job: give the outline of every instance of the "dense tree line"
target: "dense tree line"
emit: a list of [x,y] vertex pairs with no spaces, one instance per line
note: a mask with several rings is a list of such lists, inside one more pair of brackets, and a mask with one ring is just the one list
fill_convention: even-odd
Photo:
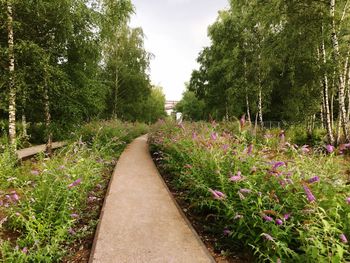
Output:
[[188,90],[195,93],[198,100],[205,103],[204,116],[221,119],[245,114],[249,121],[263,124],[264,120],[274,121],[305,122],[310,130],[318,120],[327,130],[329,142],[334,143],[341,138],[349,139],[350,93],[350,65],[349,58],[350,50],[349,33],[350,3],[346,0],[328,0],[324,1],[312,0],[299,0],[295,1],[277,0],[264,1],[258,0],[229,0],[229,9],[221,11],[215,23],[209,27],[208,34],[213,43],[202,50],[198,58],[200,69],[193,71]]
[[144,34],[141,28],[131,28],[128,23],[134,10],[130,0],[0,0],[0,116],[2,120],[9,119],[9,132],[10,140],[15,146],[16,136],[16,123],[21,122],[22,132],[26,137],[28,123],[41,123],[45,128],[46,139],[50,142],[55,131],[79,123],[98,118],[118,118],[126,120],[152,121],[159,116],[150,117],[147,113],[156,111],[147,105],[157,104],[159,108],[158,112],[161,117],[164,113],[164,97],[158,89],[152,88],[148,74],[151,55],[143,47]]

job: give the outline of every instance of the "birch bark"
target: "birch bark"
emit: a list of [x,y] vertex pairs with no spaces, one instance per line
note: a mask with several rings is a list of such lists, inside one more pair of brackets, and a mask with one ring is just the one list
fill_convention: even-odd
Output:
[[9,64],[8,68],[9,72],[9,133],[10,143],[13,150],[16,151],[17,148],[16,143],[16,95],[15,78],[14,74],[15,70],[14,42],[13,21],[13,11],[12,0],[7,0],[7,20],[8,42],[8,54]]
[[332,30],[331,37],[333,49],[333,52],[334,62],[336,66],[336,71],[338,79],[338,88],[339,110],[339,115],[342,131],[343,129],[344,136],[347,141],[349,139],[348,135],[346,118],[345,97],[345,84],[344,80],[343,75],[340,68],[340,56],[339,45],[336,28],[335,21],[335,0],[330,0],[330,12],[332,20]]

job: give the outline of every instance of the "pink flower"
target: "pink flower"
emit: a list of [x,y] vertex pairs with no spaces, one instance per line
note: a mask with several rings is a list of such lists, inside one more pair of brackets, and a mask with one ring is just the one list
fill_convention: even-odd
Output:
[[72,218],[78,218],[80,216],[78,214],[74,213],[70,215]]
[[263,219],[266,221],[270,222],[273,221],[273,218],[269,217],[271,216],[263,215]]
[[229,236],[232,232],[230,230],[226,229],[224,229],[223,233],[225,236]]
[[250,155],[252,154],[253,150],[253,144],[250,144],[247,149],[247,154]]
[[310,152],[310,148],[309,150],[308,145],[303,145],[301,149],[301,151],[305,154],[309,153]]
[[238,171],[236,176],[231,176],[229,180],[233,182],[237,182],[243,179],[242,175],[241,177],[241,173],[242,172]]
[[290,218],[291,214],[289,213],[286,214],[282,217],[286,220],[288,220]]
[[341,234],[340,237],[341,242],[345,244],[349,243],[348,242],[348,241],[345,235],[343,234]]
[[347,196],[346,201],[350,206],[350,197],[348,197]]
[[245,124],[246,120],[245,119],[245,113],[240,119],[240,127],[243,128]]
[[283,223],[284,222],[280,219],[276,219],[275,222],[277,225],[282,225]]
[[209,189],[209,191],[213,194],[213,198],[219,200],[225,199],[226,197],[227,196],[223,193],[217,190],[215,190]]
[[39,175],[39,171],[37,170],[32,170],[31,173],[33,175]]
[[330,145],[327,145],[326,148],[327,152],[330,153],[334,152],[335,149],[334,146]]
[[22,250],[22,253],[27,254],[28,252],[27,246],[26,248],[25,246]]
[[17,193],[15,193],[12,195],[12,199],[15,201],[19,201],[19,195],[18,197]]
[[218,134],[214,132],[211,134],[211,139],[215,141],[216,139],[217,141],[218,135]]
[[80,184],[82,180],[80,177],[79,179],[78,179],[72,183],[67,186],[70,188],[72,188]]

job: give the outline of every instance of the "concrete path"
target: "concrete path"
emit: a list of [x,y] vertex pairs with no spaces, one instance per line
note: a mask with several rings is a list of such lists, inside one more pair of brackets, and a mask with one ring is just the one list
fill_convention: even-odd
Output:
[[[46,150],[46,145],[44,144],[45,145],[32,146],[34,147],[27,148],[20,150],[17,151],[18,158],[20,159],[24,159],[35,155]],[[53,142],[52,148],[55,149],[65,146],[67,144],[64,142],[55,142],[54,144]]]
[[184,263],[215,262],[197,235],[178,209],[157,170],[148,151],[147,136],[142,136],[129,145],[120,158],[116,167],[105,201],[90,258],[90,263],[151,263],[155,262],[164,263]]

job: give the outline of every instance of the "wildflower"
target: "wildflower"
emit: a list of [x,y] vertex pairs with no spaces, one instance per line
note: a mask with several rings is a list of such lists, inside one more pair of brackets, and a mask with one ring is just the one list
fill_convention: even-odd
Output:
[[266,221],[270,222],[273,221],[273,218],[269,217],[271,216],[263,215],[263,219]]
[[226,198],[226,195],[223,193],[217,190],[215,190],[209,189],[209,190],[213,195],[214,199],[221,200]]
[[280,140],[283,141],[285,140],[285,132],[286,131],[282,130],[279,135]]
[[226,151],[228,150],[229,146],[226,144],[225,143],[222,147],[223,150]]
[[59,166],[59,168],[60,170],[64,170],[66,168],[64,167],[66,166],[63,165]]
[[22,253],[27,254],[28,252],[27,246],[26,248],[25,246],[22,250]]
[[18,197],[17,193],[15,193],[12,195],[12,199],[15,201],[19,201],[19,195]]
[[308,149],[309,146],[307,145],[303,145],[301,149],[301,151],[305,154],[309,153],[310,151],[309,147]]
[[271,235],[264,233],[262,235],[266,240],[270,241],[274,241],[274,239]]
[[31,173],[33,175],[39,175],[39,171],[37,170],[32,170]]
[[330,145],[327,145],[326,148],[327,152],[330,153],[334,152],[335,149],[334,146]]
[[16,212],[15,214],[18,218],[21,214],[19,212]]
[[341,242],[345,244],[349,243],[348,242],[347,238],[346,238],[345,234],[341,234],[340,237]]
[[243,179],[242,175],[241,177],[241,173],[242,172],[238,171],[236,176],[231,176],[229,180],[233,182],[237,182]]
[[71,228],[70,229],[69,227],[68,232],[70,235],[74,235],[77,233]]
[[78,214],[74,213],[73,212],[70,216],[73,218],[78,218],[80,216]]
[[272,168],[274,170],[275,170],[280,167],[286,165],[285,162],[279,161],[280,162],[275,162]]
[[289,213],[285,214],[284,214],[283,218],[286,220],[288,220],[290,218],[291,214]]
[[251,144],[248,146],[247,153],[248,155],[252,154],[253,148],[253,144]]
[[350,206],[350,197],[348,197],[347,196],[346,201]]
[[71,188],[72,188],[80,184],[82,180],[80,177],[79,179],[78,179],[72,183],[71,184],[70,183],[68,187]]
[[193,132],[192,137],[193,140],[197,139],[197,133],[195,132]]
[[305,185],[304,184],[303,188],[307,196],[307,198],[310,203],[316,200],[316,199],[309,188]]
[[216,139],[217,141],[218,135],[217,133],[216,133],[212,133],[211,135],[211,139],[215,141]]
[[279,257],[276,262],[277,263],[281,263],[281,259]]
[[230,235],[232,232],[230,230],[226,229],[224,229],[223,234],[226,236]]
[[317,176],[313,177],[308,180],[308,184],[309,182],[310,184],[316,182],[317,182],[321,179]]
[[240,127],[243,128],[245,124],[246,120],[245,119],[245,113],[240,119]]
[[89,196],[88,198],[88,202],[92,203],[93,202],[97,199],[97,198],[93,196]]
[[251,190],[249,189],[240,189],[239,192],[242,193],[251,193]]
[[243,215],[237,214],[236,214],[234,218],[235,220],[240,219],[244,218],[243,217]]
[[284,222],[280,219],[276,219],[275,222],[277,225],[282,225],[283,223]]

